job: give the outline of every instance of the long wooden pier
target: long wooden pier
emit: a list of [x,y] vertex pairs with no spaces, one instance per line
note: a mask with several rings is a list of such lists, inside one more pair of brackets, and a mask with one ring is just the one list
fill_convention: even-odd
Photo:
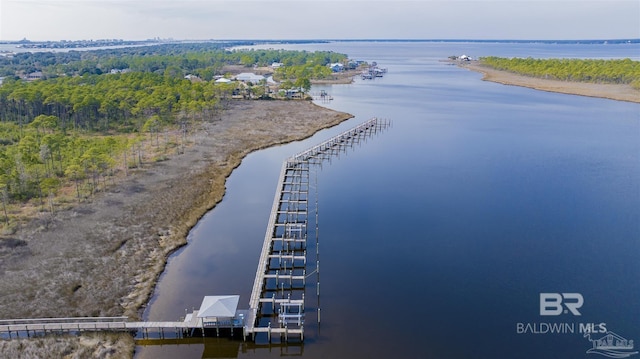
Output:
[[[214,297],[205,297],[201,307],[177,321],[132,321],[125,317],[40,318],[0,320],[0,335],[10,338],[62,332],[109,331],[123,331],[141,334],[143,338],[149,338],[149,331],[159,333],[158,339],[165,339],[165,334],[180,338],[226,332],[232,336],[237,332],[245,339],[251,336],[255,339],[256,334],[265,333],[270,343],[273,336],[278,336],[286,341],[292,338],[304,339],[305,309],[305,289],[308,278],[315,273],[317,278],[316,293],[319,297],[319,264],[317,220],[317,195],[315,200],[316,252],[315,263],[310,263],[307,251],[310,197],[310,170],[355,145],[367,137],[389,126],[389,121],[374,118],[289,158],[283,163],[249,302],[249,309],[237,310],[223,314],[207,314],[211,307],[204,307]],[[237,305],[237,296],[216,296],[215,300],[229,300]],[[320,320],[320,311],[318,307],[318,323]],[[309,264],[311,272],[307,273]]]
[[[304,337],[305,305],[305,288],[307,278],[313,273],[319,273],[319,260],[317,260],[311,274],[307,274],[307,248],[309,217],[309,209],[310,169],[315,165],[323,163],[373,133],[389,126],[389,121],[374,118],[291,157],[283,163],[265,236],[249,304],[249,313],[245,334],[267,332],[270,338],[273,333],[283,334],[286,341],[289,335],[299,335],[302,341]],[[316,287],[319,296],[319,281]],[[274,328],[276,322],[278,327]]]

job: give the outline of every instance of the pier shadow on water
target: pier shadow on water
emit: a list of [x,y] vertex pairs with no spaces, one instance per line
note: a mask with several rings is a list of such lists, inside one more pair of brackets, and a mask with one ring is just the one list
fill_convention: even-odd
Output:
[[304,343],[272,343],[262,345],[236,338],[214,337],[195,337],[183,338],[147,339],[142,339],[136,340],[136,344],[145,348],[145,350],[149,355],[178,358],[182,357],[197,358],[237,358],[243,354],[256,355],[260,353],[283,356],[302,356],[304,352]]

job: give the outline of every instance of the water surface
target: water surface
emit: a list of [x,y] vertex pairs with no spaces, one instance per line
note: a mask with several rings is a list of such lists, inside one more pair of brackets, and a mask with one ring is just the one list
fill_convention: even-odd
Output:
[[[638,45],[593,45],[358,42],[287,46],[296,49],[335,50],[356,59],[375,61],[390,70],[384,78],[337,86],[314,87],[312,91],[327,90],[335,99],[326,106],[353,114],[357,117],[302,142],[251,153],[228,179],[225,200],[202,219],[189,235],[190,244],[171,258],[145,316],[152,320],[174,320],[198,305],[205,294],[240,294],[240,308],[247,306],[280,167],[285,158],[374,116],[391,119],[394,127],[326,165],[318,173],[322,322],[319,329],[313,314],[307,317],[309,331],[303,347],[289,353],[311,358],[344,357],[498,358],[589,357],[590,340],[577,333],[557,334],[517,333],[517,323],[605,323],[608,329],[628,339],[640,340],[640,104],[551,93],[480,81],[481,75],[440,62],[449,55],[602,58],[638,58]],[[539,293],[580,293],[585,299],[578,318],[570,313],[552,317],[539,316]],[[202,357],[223,345],[219,342],[181,346],[145,347],[137,357]],[[237,357],[281,357],[282,349],[238,344]]]

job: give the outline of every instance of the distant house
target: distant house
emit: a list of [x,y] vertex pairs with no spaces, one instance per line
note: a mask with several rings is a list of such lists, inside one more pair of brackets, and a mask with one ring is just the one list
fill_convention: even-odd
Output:
[[222,77],[215,80],[215,83],[228,83],[232,82],[232,80]]
[[360,64],[360,62],[358,61],[353,60],[349,60],[348,64],[347,65],[348,69],[353,70],[357,68]]
[[31,73],[26,76],[26,80],[29,81],[33,81],[43,79],[44,77],[43,73],[41,71],[37,71]]
[[111,69],[109,73],[112,74],[127,73],[131,72],[131,70],[127,68],[125,69]]
[[195,75],[189,74],[185,76],[184,77],[184,78],[190,80],[192,82],[203,82],[203,80],[197,76]]
[[271,67],[275,69],[284,66],[284,64],[279,62],[273,62],[271,66]]
[[330,63],[332,64],[326,65],[334,72],[340,72],[344,70],[344,65],[340,63]]
[[290,99],[302,99],[304,94],[304,92],[299,88],[290,88],[292,89],[284,90],[283,90],[286,97]]
[[265,80],[265,77],[261,75],[258,75],[254,73],[241,73],[237,75],[236,75],[235,79],[238,81],[247,82],[257,83],[263,80]]

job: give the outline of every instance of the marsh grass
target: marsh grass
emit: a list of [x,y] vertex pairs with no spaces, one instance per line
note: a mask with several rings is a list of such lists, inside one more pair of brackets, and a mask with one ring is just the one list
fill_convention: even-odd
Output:
[[86,333],[81,336],[67,335],[49,335],[41,337],[27,338],[8,340],[0,340],[0,353],[3,358],[24,359],[66,358],[73,359],[98,359],[125,358],[133,356],[134,339],[129,333]]
[[[184,244],[189,231],[205,213],[221,201],[224,195],[226,179],[249,152],[266,147],[308,137],[320,129],[338,124],[352,116],[319,107],[311,103],[299,101],[241,101],[230,104],[221,120],[203,122],[201,128],[190,135],[191,146],[186,148],[183,154],[170,156],[166,161],[145,163],[144,167],[131,170],[126,177],[81,203],[69,201],[66,208],[46,217],[38,217],[22,224],[0,242],[0,319],[22,318],[90,316],[127,316],[133,319],[139,318],[171,253]],[[104,344],[100,336],[87,338],[84,334],[80,337],[62,337],[37,339],[26,348],[27,341],[1,342],[0,356],[20,358],[43,357],[32,354],[31,347],[50,346],[52,357],[65,357],[67,352],[70,358],[109,357],[112,346]],[[106,338],[130,349],[134,347],[129,334]],[[127,349],[116,353],[130,353]]]

